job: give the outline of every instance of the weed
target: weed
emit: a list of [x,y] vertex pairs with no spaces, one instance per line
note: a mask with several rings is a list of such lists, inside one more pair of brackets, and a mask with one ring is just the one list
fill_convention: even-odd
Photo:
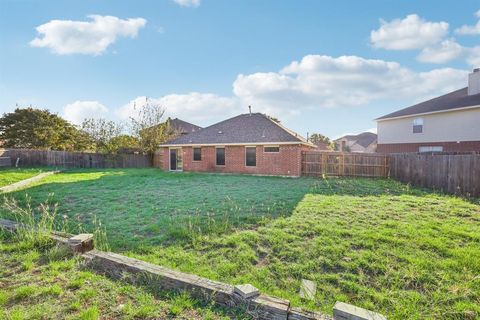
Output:
[[97,320],[99,317],[99,311],[97,307],[96,306],[92,306],[80,312],[80,314],[78,318],[80,320]]

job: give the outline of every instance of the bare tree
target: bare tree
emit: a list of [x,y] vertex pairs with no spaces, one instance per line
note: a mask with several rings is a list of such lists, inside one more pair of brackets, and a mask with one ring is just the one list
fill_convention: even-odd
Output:
[[145,103],[139,106],[135,105],[134,106],[135,115],[131,117],[130,116],[132,133],[134,137],[138,138],[140,148],[145,152],[151,155],[158,149],[158,146],[173,137],[174,133],[164,118],[165,109],[157,103],[151,102],[147,97]]

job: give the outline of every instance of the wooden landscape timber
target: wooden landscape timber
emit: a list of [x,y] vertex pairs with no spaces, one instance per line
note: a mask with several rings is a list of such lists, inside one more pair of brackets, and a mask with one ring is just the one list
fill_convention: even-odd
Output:
[[4,193],[16,190],[23,187],[30,185],[30,184],[40,180],[47,176],[55,174],[61,172],[59,171],[50,171],[48,172],[44,172],[27,179],[22,180],[17,182],[0,188],[0,193]]
[[[87,266],[98,272],[109,276],[120,281],[127,281],[134,284],[143,284],[164,290],[179,291],[186,291],[193,297],[207,301],[213,301],[220,306],[245,309],[254,319],[267,320],[316,320],[343,319],[386,320],[386,318],[376,313],[346,304],[339,305],[343,307],[341,318],[331,317],[321,313],[308,311],[290,306],[290,301],[259,293],[254,287],[246,285],[241,287],[249,289],[245,295],[235,291],[235,287],[230,285],[155,265],[136,259],[109,252],[105,252],[94,249],[93,234],[82,234],[74,236],[62,234],[53,234],[49,236],[58,243],[66,246],[86,260]],[[22,224],[8,220],[0,219],[0,228],[12,232],[24,227]],[[365,318],[365,314],[370,314],[376,317]]]

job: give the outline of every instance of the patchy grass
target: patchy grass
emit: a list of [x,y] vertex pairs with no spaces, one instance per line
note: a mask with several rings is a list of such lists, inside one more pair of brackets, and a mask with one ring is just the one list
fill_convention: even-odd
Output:
[[[71,220],[91,226],[96,215],[106,228],[114,251],[128,250],[127,254],[144,260],[234,284],[251,283],[267,293],[290,299],[293,305],[329,312],[337,299],[383,313],[391,319],[480,319],[480,206],[477,202],[417,189],[390,180],[376,179],[295,179],[226,175],[165,173],[148,169],[133,170],[76,171],[49,177],[29,189],[12,194],[21,200],[28,191],[35,203],[43,201],[49,193],[54,192],[54,199],[60,203],[59,213],[68,215]],[[318,288],[315,302],[302,301],[297,295],[302,277],[316,282]],[[169,315],[181,312],[186,304],[180,296],[169,307]],[[27,263],[26,270],[33,270]]]
[[12,184],[22,180],[30,178],[44,171],[43,169],[37,168],[0,168],[0,187]]
[[[203,304],[184,294],[167,294],[151,290],[146,287],[137,287],[121,283],[90,272],[82,267],[81,261],[71,256],[55,255],[64,258],[51,260],[46,256],[47,248],[40,249],[32,246],[30,242],[24,243],[4,233],[0,233],[0,302],[0,319],[9,319],[141,319],[147,318],[166,319],[170,318],[191,319],[228,319],[238,317],[245,318],[243,314],[229,314],[226,310],[216,309],[212,306]],[[23,267],[24,256],[37,257],[33,260],[33,264],[27,271]],[[50,242],[49,250],[61,250]]]
[[315,179],[288,179],[277,177],[262,177],[204,174],[177,174],[167,173],[154,169],[128,169],[126,170],[85,170],[71,171],[49,176],[25,190],[18,191],[11,194],[25,205],[25,192],[30,195],[34,204],[44,202],[47,198],[60,204],[58,213],[69,217],[71,230],[76,230],[78,225],[92,229],[96,218],[107,227],[109,244],[115,249],[135,248],[141,245],[157,245],[169,242],[188,241],[195,235],[224,233],[233,227],[254,225],[269,217],[287,216],[308,191]]

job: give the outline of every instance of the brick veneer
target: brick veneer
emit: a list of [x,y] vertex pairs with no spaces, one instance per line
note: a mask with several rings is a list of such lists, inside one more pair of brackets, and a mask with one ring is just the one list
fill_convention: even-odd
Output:
[[418,152],[421,146],[443,146],[443,152],[457,152],[480,151],[480,141],[463,141],[461,142],[440,142],[418,143],[412,143],[390,144],[377,144],[377,152],[382,153],[393,153],[414,152]]
[[[216,166],[216,154],[214,146],[208,146],[202,147],[202,161],[193,161],[193,147],[182,147],[183,159],[183,171],[239,173],[271,175],[301,176],[301,151],[310,149],[308,147],[299,145],[280,145],[278,153],[272,153],[264,152],[263,146],[256,146],[256,167],[249,167],[245,165],[245,146],[225,146],[225,166]],[[163,160],[162,168],[169,171],[169,148],[163,148]]]

